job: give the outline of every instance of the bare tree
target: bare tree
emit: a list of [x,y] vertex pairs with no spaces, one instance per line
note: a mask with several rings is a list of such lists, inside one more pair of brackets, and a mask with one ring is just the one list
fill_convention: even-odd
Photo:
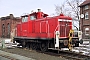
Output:
[[58,14],[62,13],[69,16],[73,18],[73,21],[77,21],[75,22],[79,23],[80,10],[80,8],[78,7],[81,3],[82,2],[85,0],[66,0],[61,6],[57,5],[55,5],[55,10],[57,15],[60,15]]
[[[74,15],[74,19],[77,20],[79,20],[80,10],[80,8],[78,7],[81,3],[81,2],[85,0],[69,0],[71,1],[68,0],[66,1],[69,6],[70,6],[71,10],[74,14],[72,15]],[[75,19],[76,18],[78,19]]]

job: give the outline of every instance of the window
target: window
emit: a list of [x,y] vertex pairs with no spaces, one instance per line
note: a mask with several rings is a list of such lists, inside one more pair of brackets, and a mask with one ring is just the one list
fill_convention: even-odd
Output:
[[22,22],[27,22],[28,21],[28,17],[22,17]]
[[8,22],[7,26],[8,32],[8,36],[10,33],[10,24]]
[[3,23],[2,28],[2,37],[4,37],[5,33],[5,25]]
[[85,8],[86,11],[88,9],[88,5],[86,5]]
[[89,19],[89,15],[87,11],[85,14],[85,19]]
[[8,22],[7,27],[7,37],[10,38],[10,24]]
[[89,28],[85,28],[85,35],[88,36],[89,34]]
[[35,20],[36,19],[35,16],[30,16],[30,20]]

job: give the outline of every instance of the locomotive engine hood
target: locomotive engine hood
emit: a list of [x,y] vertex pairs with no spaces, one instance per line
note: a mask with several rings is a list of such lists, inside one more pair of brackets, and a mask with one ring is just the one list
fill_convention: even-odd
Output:
[[68,16],[65,16],[65,15],[61,13],[58,17],[57,15],[57,18],[60,19],[72,20],[72,18]]

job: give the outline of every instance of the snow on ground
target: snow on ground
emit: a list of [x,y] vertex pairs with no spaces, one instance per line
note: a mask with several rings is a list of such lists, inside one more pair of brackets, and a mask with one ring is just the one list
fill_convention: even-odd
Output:
[[74,47],[72,51],[78,52],[79,53],[83,53],[81,54],[90,56],[90,42],[88,41],[84,41],[83,44],[80,44],[80,47]]
[[12,39],[5,39],[5,43],[12,43],[11,40]]
[[[90,56],[90,42],[88,41],[83,41],[83,44],[79,44],[80,47],[75,47],[71,50],[78,53],[83,53],[81,54]],[[61,50],[70,50],[67,48],[61,48]]]
[[16,46],[20,43],[14,43],[10,40],[12,39],[5,38],[7,39],[0,38],[0,44],[1,48],[3,45],[5,48],[9,48],[18,47]]

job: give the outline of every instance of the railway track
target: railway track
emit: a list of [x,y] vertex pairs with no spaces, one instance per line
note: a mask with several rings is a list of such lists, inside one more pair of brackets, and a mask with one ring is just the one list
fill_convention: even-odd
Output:
[[58,52],[60,53],[56,53],[59,51],[54,51],[51,50],[47,52],[41,52],[40,51],[38,52],[42,53],[54,56],[65,58],[68,60],[90,60],[90,56],[83,55],[79,53],[67,51],[60,51]]
[[83,54],[85,55],[82,54],[85,53],[81,51],[83,51],[87,52],[88,51],[89,53],[90,49],[89,45],[90,46],[88,41],[88,43],[88,45],[87,43],[87,42],[84,41],[84,43],[86,43],[87,45],[83,45],[85,44],[81,45],[79,48],[73,48],[75,49],[79,51],[80,52],[72,51],[66,51],[62,50],[64,51],[59,51],[59,54],[50,52],[48,52],[46,53],[52,55],[56,56],[60,56],[68,59],[77,60],[90,60],[90,54],[88,55]]
[[47,54],[53,56],[55,56],[65,58],[68,60],[90,60],[90,56],[84,55],[83,55],[80,53],[75,52],[73,51],[63,50],[59,50],[59,54],[57,50],[48,50],[47,52],[43,52],[39,50],[36,50],[37,52]]
[[[80,53],[73,52],[67,51],[59,51],[59,54],[57,50],[50,50],[46,52],[42,52],[39,50],[37,50],[37,52],[42,53],[53,56],[65,58],[68,60],[90,60],[90,56],[83,55]],[[20,52],[22,49],[23,48],[18,48],[17,53],[19,51],[18,55],[19,54],[21,54],[21,52]],[[14,59],[8,56],[2,56],[7,58],[12,60]],[[23,50],[27,51],[26,50],[30,51],[28,50],[30,49],[25,49],[27,50],[24,49]],[[15,51],[12,51],[12,48],[11,50],[13,54]],[[25,51],[21,51],[23,52]],[[22,53],[22,55],[23,55],[23,54]],[[24,53],[24,55],[25,55],[25,54]],[[1,56],[3,55],[0,55]],[[17,60],[17,59],[16,58],[16,60]]]
[[12,58],[12,57],[0,54],[0,56],[11,60],[17,60],[19,59]]
[[[55,56],[65,58],[68,60],[90,60],[90,56],[82,55],[81,53],[77,53],[72,51],[65,51],[63,50],[59,51],[59,54],[57,50],[50,50],[46,52],[42,52],[39,50],[37,50],[37,52],[47,54],[53,56]],[[7,56],[4,57],[6,57],[12,60],[14,59]]]
[[90,56],[83,55],[79,53],[67,51],[63,51],[59,54],[62,56],[69,59],[77,60],[81,60],[90,59]]
[[[0,51],[0,56],[6,58],[10,60],[18,60],[20,59],[16,59],[5,53],[1,52]],[[0,46],[0,50],[4,50],[1,48]],[[0,60],[2,60],[1,57]]]

